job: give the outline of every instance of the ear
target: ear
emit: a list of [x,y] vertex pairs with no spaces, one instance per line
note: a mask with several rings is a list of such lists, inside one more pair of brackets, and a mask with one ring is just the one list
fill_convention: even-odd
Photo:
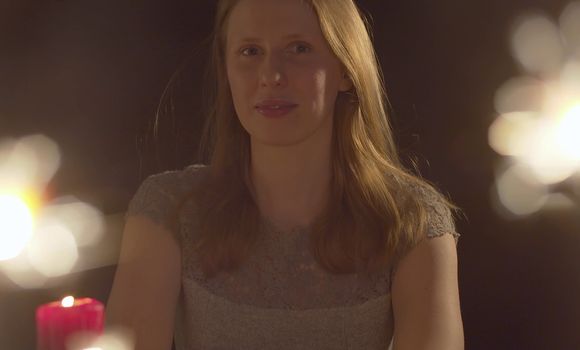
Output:
[[345,92],[351,89],[353,86],[352,80],[350,78],[347,72],[345,71],[343,71],[342,77],[340,81],[339,87],[339,91],[344,92]]

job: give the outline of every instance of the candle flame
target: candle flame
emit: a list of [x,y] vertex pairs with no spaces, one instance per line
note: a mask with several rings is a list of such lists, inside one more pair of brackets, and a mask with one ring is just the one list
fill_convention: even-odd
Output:
[[75,300],[73,296],[66,296],[66,297],[62,299],[61,304],[64,307],[72,307],[74,304]]

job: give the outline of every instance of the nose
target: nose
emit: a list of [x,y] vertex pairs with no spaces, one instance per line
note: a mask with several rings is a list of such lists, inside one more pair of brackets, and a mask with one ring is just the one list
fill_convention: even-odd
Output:
[[284,58],[281,58],[276,55],[269,55],[263,62],[260,75],[260,85],[263,87],[282,86],[287,84],[287,77],[286,73],[284,69]]

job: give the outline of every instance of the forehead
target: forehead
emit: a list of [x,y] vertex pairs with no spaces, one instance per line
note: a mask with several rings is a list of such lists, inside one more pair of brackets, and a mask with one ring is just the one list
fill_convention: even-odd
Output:
[[322,33],[319,25],[317,16],[311,7],[303,0],[241,0],[233,9],[229,19],[227,34],[228,42],[235,42],[249,38],[261,40],[280,38],[286,38],[292,36],[300,36],[309,37],[313,39],[322,38]]

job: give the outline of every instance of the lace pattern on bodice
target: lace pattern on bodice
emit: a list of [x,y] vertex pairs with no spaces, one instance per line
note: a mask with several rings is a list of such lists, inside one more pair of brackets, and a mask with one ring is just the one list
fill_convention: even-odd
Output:
[[[262,220],[261,225],[262,235],[255,253],[237,270],[231,273],[221,273],[212,279],[205,280],[192,248],[196,230],[195,215],[191,214],[194,206],[186,205],[180,219],[179,227],[175,227],[166,219],[169,208],[173,208],[179,196],[184,194],[195,180],[195,174],[204,166],[194,165],[182,171],[173,171],[150,176],[143,183],[131,202],[126,215],[145,215],[169,230],[181,245],[182,253],[182,275],[216,295],[238,304],[244,304],[262,308],[303,310],[341,307],[359,305],[373,299],[382,297],[390,293],[391,277],[392,270],[379,272],[373,275],[355,274],[336,275],[328,273],[320,267],[311,255],[308,248],[308,228],[297,228],[289,231],[280,229],[267,220]],[[450,212],[442,203],[436,193],[430,193],[420,189],[417,193],[430,203],[429,208],[430,225],[426,236],[433,237],[449,233],[458,239]]]
[[[337,275],[328,273],[318,265],[308,250],[308,229],[296,229],[289,231],[281,231],[267,221],[263,221],[260,226],[264,234],[259,241],[256,252],[236,271],[229,273],[221,273],[209,280],[205,280],[195,256],[188,243],[183,247],[186,278],[192,279],[198,284],[203,286],[214,294],[225,298],[238,304],[245,304],[265,308],[305,310],[357,305],[367,301],[387,294],[389,286],[389,273],[378,274],[371,276],[352,274]],[[189,242],[191,235],[187,230],[196,225],[184,225],[184,242]]]

